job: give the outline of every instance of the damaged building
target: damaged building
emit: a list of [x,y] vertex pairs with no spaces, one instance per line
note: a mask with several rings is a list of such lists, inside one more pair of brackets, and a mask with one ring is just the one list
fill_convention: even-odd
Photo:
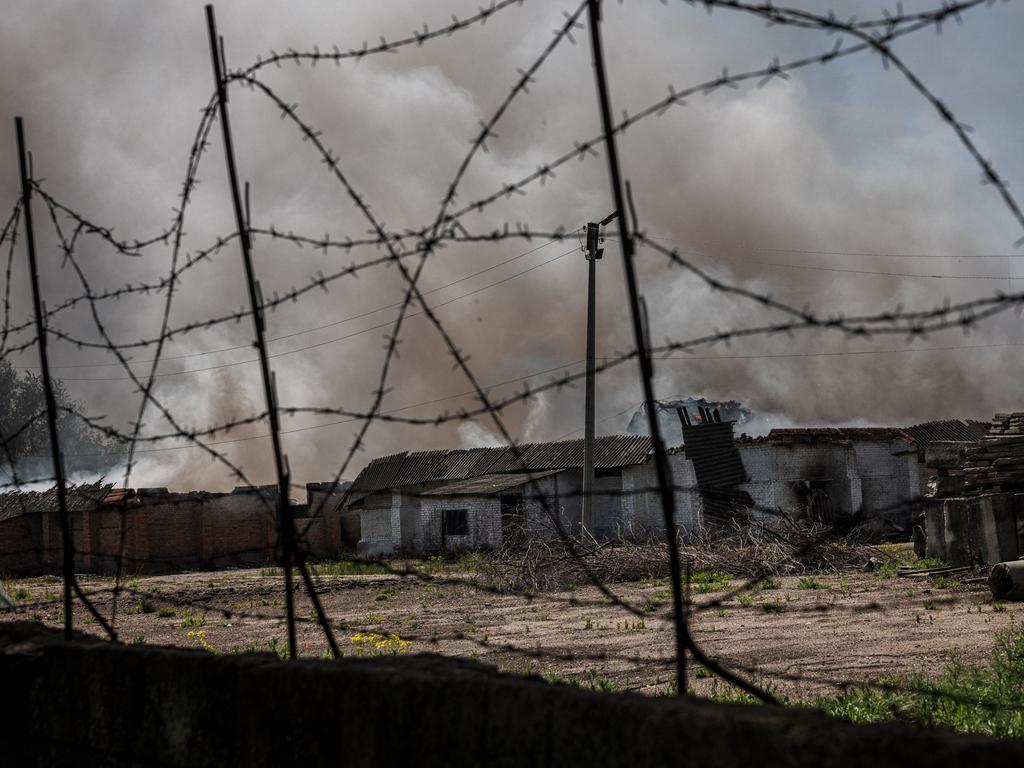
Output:
[[[596,439],[594,519],[581,520],[583,440],[464,450],[399,453],[373,460],[354,481],[346,506],[358,512],[360,528],[359,554],[370,556],[499,547],[513,535],[552,536],[562,530],[577,536],[584,530],[598,540],[647,540],[664,536],[664,521],[649,438],[639,436],[609,436]],[[748,516],[769,521],[784,515],[842,528],[858,527],[878,538],[910,538],[928,475],[924,468],[925,452],[931,441],[950,438],[977,439],[987,431],[987,423],[960,421],[933,422],[906,428],[830,428],[776,429],[762,437],[734,436],[734,424],[708,412],[705,418],[682,423],[683,445],[668,450],[676,507],[676,527],[684,537],[713,522]]]
[[[114,573],[120,568],[130,572],[152,572],[266,564],[273,561],[277,542],[276,509],[278,497],[277,486],[243,486],[226,493],[199,491],[176,493],[163,488],[121,489],[108,482],[68,486],[66,496],[77,572]],[[0,494],[0,573],[10,574],[58,571],[62,553],[60,515],[55,488],[44,491],[22,491]],[[354,548],[359,535],[344,521],[341,503],[347,484],[311,483],[307,488],[307,504],[292,500],[298,546],[311,558],[335,557],[343,547]]]
[[353,482],[347,507],[358,510],[362,529],[358,553],[369,556],[497,546],[519,530],[531,536],[556,536],[560,528],[578,535],[582,526],[598,537],[612,537],[623,525],[624,477],[629,468],[644,464],[650,452],[650,438],[633,436],[608,436],[595,440],[595,500],[592,520],[582,521],[583,440],[503,447],[400,453],[373,460]]
[[[949,561],[992,559],[996,553],[1024,551],[1015,531],[1024,529],[1024,417],[997,417],[990,436],[988,422],[941,421],[904,428],[822,428],[776,429],[761,437],[734,434],[737,425],[704,407],[699,418],[680,417],[682,444],[669,450],[678,531],[685,537],[716,523],[789,517],[844,529],[858,527],[877,538],[910,539],[931,475],[933,492],[927,527],[929,551]],[[595,441],[594,503],[588,519],[583,519],[583,440],[498,447],[397,453],[372,460],[352,483],[308,483],[305,500],[290,499],[300,549],[309,558],[333,558],[346,551],[372,556],[496,548],[515,540],[586,534],[600,541],[644,541],[664,538],[664,518],[648,436],[604,436]],[[229,493],[174,493],[162,488],[119,489],[106,482],[68,488],[76,571],[106,573],[122,568],[137,572],[262,565],[275,559],[277,487],[240,487]],[[61,542],[56,492],[0,493],[0,574],[59,570]]]

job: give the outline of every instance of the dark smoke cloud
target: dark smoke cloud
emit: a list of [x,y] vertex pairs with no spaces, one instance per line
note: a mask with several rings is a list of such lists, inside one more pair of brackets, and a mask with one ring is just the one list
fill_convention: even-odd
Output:
[[[1005,276],[1013,260],[924,260],[780,253],[769,249],[906,253],[1004,253],[1020,233],[950,132],[896,74],[864,55],[755,88],[715,93],[629,129],[621,148],[645,229],[724,278],[822,312],[862,312],[985,295],[1020,282],[943,281],[796,269],[782,264],[887,272]],[[111,1],[8,5],[0,48],[0,100],[5,115],[25,115],[37,173],[56,196],[125,237],[144,237],[168,224],[201,108],[212,89],[202,2],[126,4]],[[559,26],[566,3],[529,2],[448,40],[362,61],[268,71],[267,82],[323,133],[351,180],[391,229],[418,227],[431,219],[474,133]],[[967,340],[949,332],[924,340],[851,341],[823,332],[697,350],[696,355],[759,355],[756,359],[666,360],[657,364],[659,395],[738,399],[776,424],[904,423],[943,417],[982,417],[1019,404],[1010,348],[847,356],[763,357],[771,355],[1023,342],[1015,315],[990,323]],[[774,28],[734,14],[635,1],[606,4],[609,63],[616,107],[635,111],[678,87],[753,67],[830,49],[832,38]],[[579,252],[437,310],[484,385],[578,361],[584,354],[585,268]],[[238,90],[230,101],[241,173],[251,184],[254,224],[311,234],[362,237],[368,228],[308,145],[262,96]],[[900,44],[909,62],[976,131],[978,141],[1008,179],[1024,176],[1015,136],[1024,108],[1005,98],[1006,65],[1024,21],[1012,5],[970,12],[962,26]],[[459,202],[492,192],[599,132],[586,32],[577,32],[577,44],[560,47],[467,172]],[[452,1],[439,8],[398,0],[375,3],[218,2],[217,12],[232,67],[270,50],[350,47],[475,13],[478,4]],[[383,359],[385,328],[274,359],[281,405],[368,408]],[[773,321],[774,315],[736,299],[724,298],[647,250],[638,256],[656,341]],[[612,210],[603,157],[560,168],[557,178],[464,221],[474,231],[525,220],[538,229],[575,228]],[[263,394],[256,364],[161,377],[156,392],[184,428],[199,428],[263,411]],[[385,411],[471,390],[423,316],[406,321]],[[379,268],[271,314],[268,334],[277,337],[400,302],[404,285],[395,269]],[[171,309],[172,326],[228,312],[246,303],[238,250],[230,245],[186,275]],[[500,442],[494,423],[485,418],[434,428],[377,424],[345,474],[351,477],[370,457],[390,451]],[[233,226],[218,132],[214,134],[186,224],[188,252],[205,247]],[[255,257],[268,296],[373,253],[325,254],[258,237]],[[236,481],[200,449],[143,453],[131,483],[223,489]],[[555,439],[582,427],[582,388],[566,388],[505,412],[507,427],[520,440]],[[285,436],[295,481],[327,479],[338,470],[358,425],[346,423]],[[125,430],[138,411],[139,395],[127,381],[74,381],[124,376],[119,367],[57,369],[90,410]],[[599,270],[600,354],[628,349],[632,340],[616,240],[609,238]],[[121,256],[89,238],[79,255],[93,287],[157,278],[169,269],[170,249],[153,249],[142,259]],[[422,287],[441,286],[541,245],[512,241],[496,245],[448,248],[429,258]],[[159,332],[163,295],[104,304],[100,317],[112,337],[123,343]],[[619,366],[599,379],[600,432],[623,431],[640,397],[634,366]],[[64,266],[37,203],[48,302],[82,292],[72,269]],[[166,348],[170,357],[249,343],[252,327],[245,321],[191,334]],[[444,302],[574,248],[564,241],[428,297]],[[271,482],[273,467],[267,439],[217,445],[254,482]],[[274,354],[329,341],[395,318],[393,309],[271,344]],[[162,363],[162,374],[250,360],[254,350],[243,349]],[[0,166],[0,199],[13,203],[18,190],[10,125]],[[115,361],[103,352],[55,344],[52,355],[61,365]],[[59,327],[84,339],[100,338],[85,308],[62,315]],[[402,412],[420,417],[475,404],[462,397]],[[340,417],[286,417],[286,430],[342,421]],[[16,318],[27,316],[25,273],[16,270]],[[148,408],[144,433],[165,433],[170,425]],[[843,3],[842,15],[875,16],[872,3]],[[250,426],[211,438],[214,442],[263,433],[266,427]],[[35,366],[34,354],[14,362]]]

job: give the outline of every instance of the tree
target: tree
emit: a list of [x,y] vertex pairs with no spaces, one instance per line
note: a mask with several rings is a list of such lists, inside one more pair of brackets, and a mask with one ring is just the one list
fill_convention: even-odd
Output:
[[[16,473],[20,480],[48,477],[53,475],[45,398],[42,379],[30,373],[20,376],[8,360],[0,360],[0,468],[8,475]],[[116,463],[116,442],[84,422],[70,411],[82,412],[82,404],[72,398],[61,380],[52,380],[58,410],[57,429],[66,472],[105,472]]]

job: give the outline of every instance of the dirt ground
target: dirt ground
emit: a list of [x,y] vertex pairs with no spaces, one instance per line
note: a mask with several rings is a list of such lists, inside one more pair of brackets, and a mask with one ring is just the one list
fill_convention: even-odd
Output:
[[[673,635],[668,584],[654,580],[610,585],[615,594],[641,611],[638,616],[612,604],[593,587],[580,587],[528,597],[477,590],[470,575],[444,571],[422,578],[376,575],[318,577],[320,595],[344,654],[429,652],[471,657],[504,670],[573,679],[601,687],[664,693],[673,677]],[[853,573],[817,576],[809,582],[796,577],[779,578],[778,587],[730,595],[723,582],[711,585],[716,591],[694,595],[693,634],[708,655],[741,669],[754,669],[759,680],[785,692],[806,696],[835,690],[832,684],[941,669],[951,653],[974,665],[988,660],[996,631],[1010,627],[1024,612],[1024,604],[993,604],[984,583],[934,579]],[[221,653],[287,651],[283,584],[277,569],[250,569],[135,577],[123,582],[125,589],[117,601],[116,628],[122,641],[201,648]],[[0,620],[34,618],[59,627],[62,620],[60,580],[53,576],[5,582],[6,590],[17,602],[18,610],[0,615]],[[328,647],[306,593],[296,592],[299,655],[323,657]],[[112,577],[82,576],[80,582],[104,616],[113,612]],[[79,604],[74,617],[76,628],[102,635],[101,628]],[[694,686],[705,694],[713,683],[703,670],[694,668]],[[734,578],[729,587],[736,590],[743,581]]]

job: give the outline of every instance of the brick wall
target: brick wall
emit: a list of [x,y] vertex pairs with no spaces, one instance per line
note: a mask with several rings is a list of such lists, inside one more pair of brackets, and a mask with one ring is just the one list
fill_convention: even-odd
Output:
[[[159,489],[142,489],[124,504],[114,503],[89,511],[71,513],[72,536],[75,550],[75,568],[80,572],[113,573],[119,565],[128,572],[149,572],[206,567],[258,565],[273,561],[277,539],[276,498],[257,492],[171,494]],[[60,521],[57,511],[21,515],[0,523],[0,572],[10,574],[59,569],[61,561]],[[295,518],[299,544],[310,558],[337,557],[340,540],[340,513],[328,509],[323,515]]]
[[[661,539],[664,535],[664,518],[659,494],[657,490],[659,480],[652,460],[644,464],[623,468],[622,488],[625,494],[623,501],[623,528],[633,540],[643,540],[651,537]],[[687,459],[684,452],[677,452],[669,455],[670,469],[675,490],[676,526],[686,535],[691,534],[702,523],[702,506],[692,462]]]
[[[501,506],[499,497],[469,496],[431,497],[422,497],[417,517],[417,553],[442,550],[442,542],[446,551],[456,551],[464,549],[493,548],[500,546],[502,538],[501,521]],[[463,536],[449,535],[442,536],[442,520],[445,510],[461,510],[467,511],[468,534]]]
[[42,549],[41,530],[41,520],[39,515],[21,515],[0,521],[0,573],[32,572],[41,569],[45,554]]

